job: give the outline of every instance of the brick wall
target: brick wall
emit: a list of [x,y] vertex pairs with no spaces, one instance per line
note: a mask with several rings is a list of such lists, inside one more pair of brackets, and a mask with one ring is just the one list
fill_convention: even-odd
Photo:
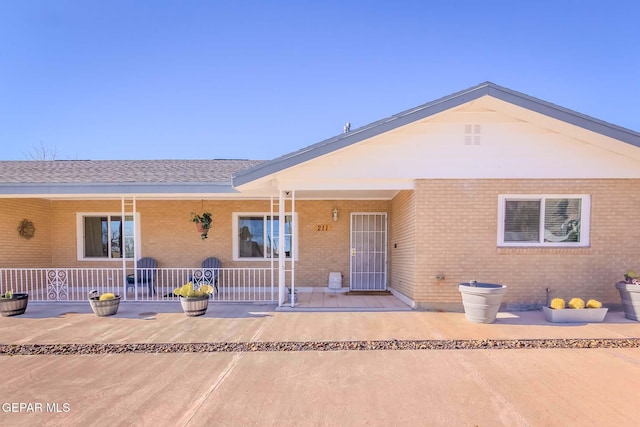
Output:
[[[472,279],[509,285],[504,302],[516,306],[543,304],[546,300],[545,288],[550,288],[552,297],[596,298],[607,304],[620,304],[614,285],[628,269],[640,269],[640,180],[418,180],[415,191],[402,191],[391,201],[295,201],[298,214],[299,254],[296,270],[296,286],[326,286],[329,272],[338,271],[344,275],[343,286],[349,286],[349,232],[351,212],[389,212],[389,285],[415,301],[420,309],[461,309],[461,300],[456,284]],[[234,262],[232,258],[232,213],[237,212],[269,212],[269,201],[143,201],[136,203],[141,218],[142,256],[156,257],[161,267],[196,267],[207,256],[219,257],[225,267],[269,267],[269,262]],[[120,261],[96,262],[77,261],[76,234],[76,212],[120,212],[120,201],[50,201],[35,199],[3,199],[0,205],[0,265],[4,267],[94,267],[119,266]],[[497,243],[498,194],[550,194],[591,194],[591,245],[586,248],[498,248]],[[213,225],[208,239],[202,240],[190,219],[190,212],[213,212]],[[18,235],[17,228],[23,217],[33,221],[37,230],[34,238],[27,240]],[[316,231],[315,225],[330,225],[330,231]],[[334,223],[331,212],[336,207],[340,218]],[[445,280],[437,280],[437,275],[445,275]]]
[[[270,212],[270,201],[157,201],[139,200],[136,207],[139,212],[142,242],[142,256],[156,258],[160,267],[197,267],[205,257],[216,256],[222,261],[223,267],[270,267],[270,261],[259,262],[233,261],[232,246],[232,220],[234,212]],[[390,201],[312,201],[296,200],[296,211],[298,215],[299,254],[296,266],[296,286],[327,286],[329,272],[338,271],[344,275],[343,286],[349,286],[349,267],[350,257],[349,238],[350,212],[389,212]],[[76,212],[88,212],[119,213],[121,209],[120,200],[110,201],[40,201],[51,219],[50,235],[53,246],[47,239],[46,251],[39,251],[50,255],[46,261],[33,257],[27,261],[14,257],[15,251],[6,251],[6,259],[15,265],[37,267],[53,265],[67,267],[119,267],[122,260],[96,261],[77,261]],[[207,239],[201,239],[191,218],[191,212],[201,213],[208,210],[213,216],[213,223]],[[315,225],[330,225],[330,231],[316,231]],[[338,222],[333,221],[332,212],[335,207],[339,212]]]
[[[509,287],[504,302],[518,307],[546,303],[546,288],[551,288],[551,297],[597,299],[605,303],[619,304],[619,297],[614,287],[615,282],[621,279],[624,271],[631,268],[640,269],[640,198],[640,180],[421,180],[416,182],[417,240],[417,262],[415,300],[420,307],[432,309],[445,308],[461,308],[461,299],[457,289],[457,283],[473,279],[485,282],[502,283]],[[498,194],[551,194],[591,194],[591,243],[589,248],[497,248]],[[446,278],[443,282],[436,279],[437,274],[444,274]]]
[[415,290],[416,262],[416,240],[416,193],[412,191],[401,191],[393,200],[391,206],[391,212],[389,216],[389,281],[390,287],[413,299]]
[[[0,267],[11,268],[20,268],[38,266],[48,267],[52,265],[51,238],[52,220],[50,214],[50,202],[42,199],[0,199]],[[35,228],[34,236],[30,240],[20,236],[18,228],[23,219],[27,219],[32,222]]]
[[[343,276],[343,287],[349,287],[350,251],[350,213],[355,212],[388,212],[390,207],[390,201],[353,201],[340,200],[336,201],[296,201],[296,210],[299,215],[299,236],[300,240],[299,255],[299,260],[296,266],[296,285],[301,286],[314,286],[327,287],[329,272],[341,272]],[[330,224],[331,231],[315,231],[315,225]],[[332,219],[332,212],[334,208],[338,209],[339,217],[335,223]]]

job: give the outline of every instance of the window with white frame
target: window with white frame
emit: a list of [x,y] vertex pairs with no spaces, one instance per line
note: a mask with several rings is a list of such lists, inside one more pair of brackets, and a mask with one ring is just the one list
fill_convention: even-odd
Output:
[[[77,251],[79,260],[105,260],[120,259],[124,256],[128,259],[133,259],[138,251],[134,246],[134,221],[132,215],[126,215],[123,222],[121,214],[109,213],[77,213]],[[137,234],[135,240],[139,241]],[[138,220],[138,214],[135,219]]]
[[506,246],[583,247],[589,245],[590,199],[589,195],[500,195],[499,199],[498,220],[498,246]]
[[[279,238],[279,215],[274,215],[272,223],[270,214],[264,213],[233,213],[233,260],[263,260],[270,259],[273,252],[273,257],[277,258],[281,249]],[[285,240],[282,248],[287,259],[291,258],[295,252],[297,244],[293,237],[298,233],[293,233],[293,216],[290,214],[285,216],[284,227],[285,230],[284,235]]]

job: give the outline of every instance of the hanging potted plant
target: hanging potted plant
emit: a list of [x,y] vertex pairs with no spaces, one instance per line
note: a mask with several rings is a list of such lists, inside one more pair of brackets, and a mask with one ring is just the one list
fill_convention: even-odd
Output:
[[5,293],[0,295],[0,316],[6,317],[24,314],[28,303],[28,293],[13,293],[12,291],[8,291]]
[[206,239],[207,235],[212,223],[212,214],[209,212],[203,212],[201,216],[199,213],[191,212],[192,221],[195,223],[198,230],[201,234],[201,239]]
[[203,315],[206,313],[208,306],[209,299],[214,289],[212,285],[201,285],[195,289],[193,282],[188,282],[181,287],[174,290],[174,294],[179,296],[182,309],[187,316],[192,317]]

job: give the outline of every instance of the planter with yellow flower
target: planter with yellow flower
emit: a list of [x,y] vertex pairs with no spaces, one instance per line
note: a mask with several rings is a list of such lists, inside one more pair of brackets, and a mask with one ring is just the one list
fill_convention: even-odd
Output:
[[602,322],[604,319],[608,310],[607,308],[603,308],[600,302],[592,299],[588,300],[586,304],[581,298],[572,298],[566,305],[564,299],[558,298],[554,298],[551,302],[549,307],[544,306],[543,310],[545,317],[548,322],[559,323],[581,323]]
[[190,317],[200,316],[205,314],[207,310],[210,297],[213,291],[213,286],[205,284],[195,288],[193,282],[188,282],[183,286],[174,290],[174,294],[179,296],[180,300],[181,306],[186,315]]
[[101,317],[110,316],[116,314],[119,307],[120,300],[120,296],[113,293],[102,293],[100,296],[96,290],[90,292],[89,299],[90,305],[93,311],[97,316]]
[[0,294],[0,316],[6,317],[24,314],[26,310],[28,302],[28,293],[15,293],[11,291],[7,291],[6,293]]

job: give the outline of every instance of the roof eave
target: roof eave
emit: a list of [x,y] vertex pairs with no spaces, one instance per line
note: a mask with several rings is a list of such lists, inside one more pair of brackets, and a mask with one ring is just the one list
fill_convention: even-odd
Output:
[[0,184],[0,195],[45,195],[52,196],[56,195],[65,196],[91,194],[99,195],[110,194],[132,195],[137,194],[156,194],[160,195],[171,194],[200,194],[204,193],[217,194],[230,194],[238,192],[228,183],[203,183],[197,182],[195,183],[6,183]]
[[595,118],[522,93],[517,92],[491,83],[488,89],[488,95],[501,100],[544,115],[593,132],[640,147],[640,133]]
[[486,82],[476,86],[444,97],[343,134],[334,137],[259,165],[240,172],[233,176],[233,186],[238,187],[264,177],[354,144],[411,123],[459,106],[487,95],[518,106],[621,141],[640,147],[640,134],[636,132],[591,117],[521,93],[500,86],[490,82]]

